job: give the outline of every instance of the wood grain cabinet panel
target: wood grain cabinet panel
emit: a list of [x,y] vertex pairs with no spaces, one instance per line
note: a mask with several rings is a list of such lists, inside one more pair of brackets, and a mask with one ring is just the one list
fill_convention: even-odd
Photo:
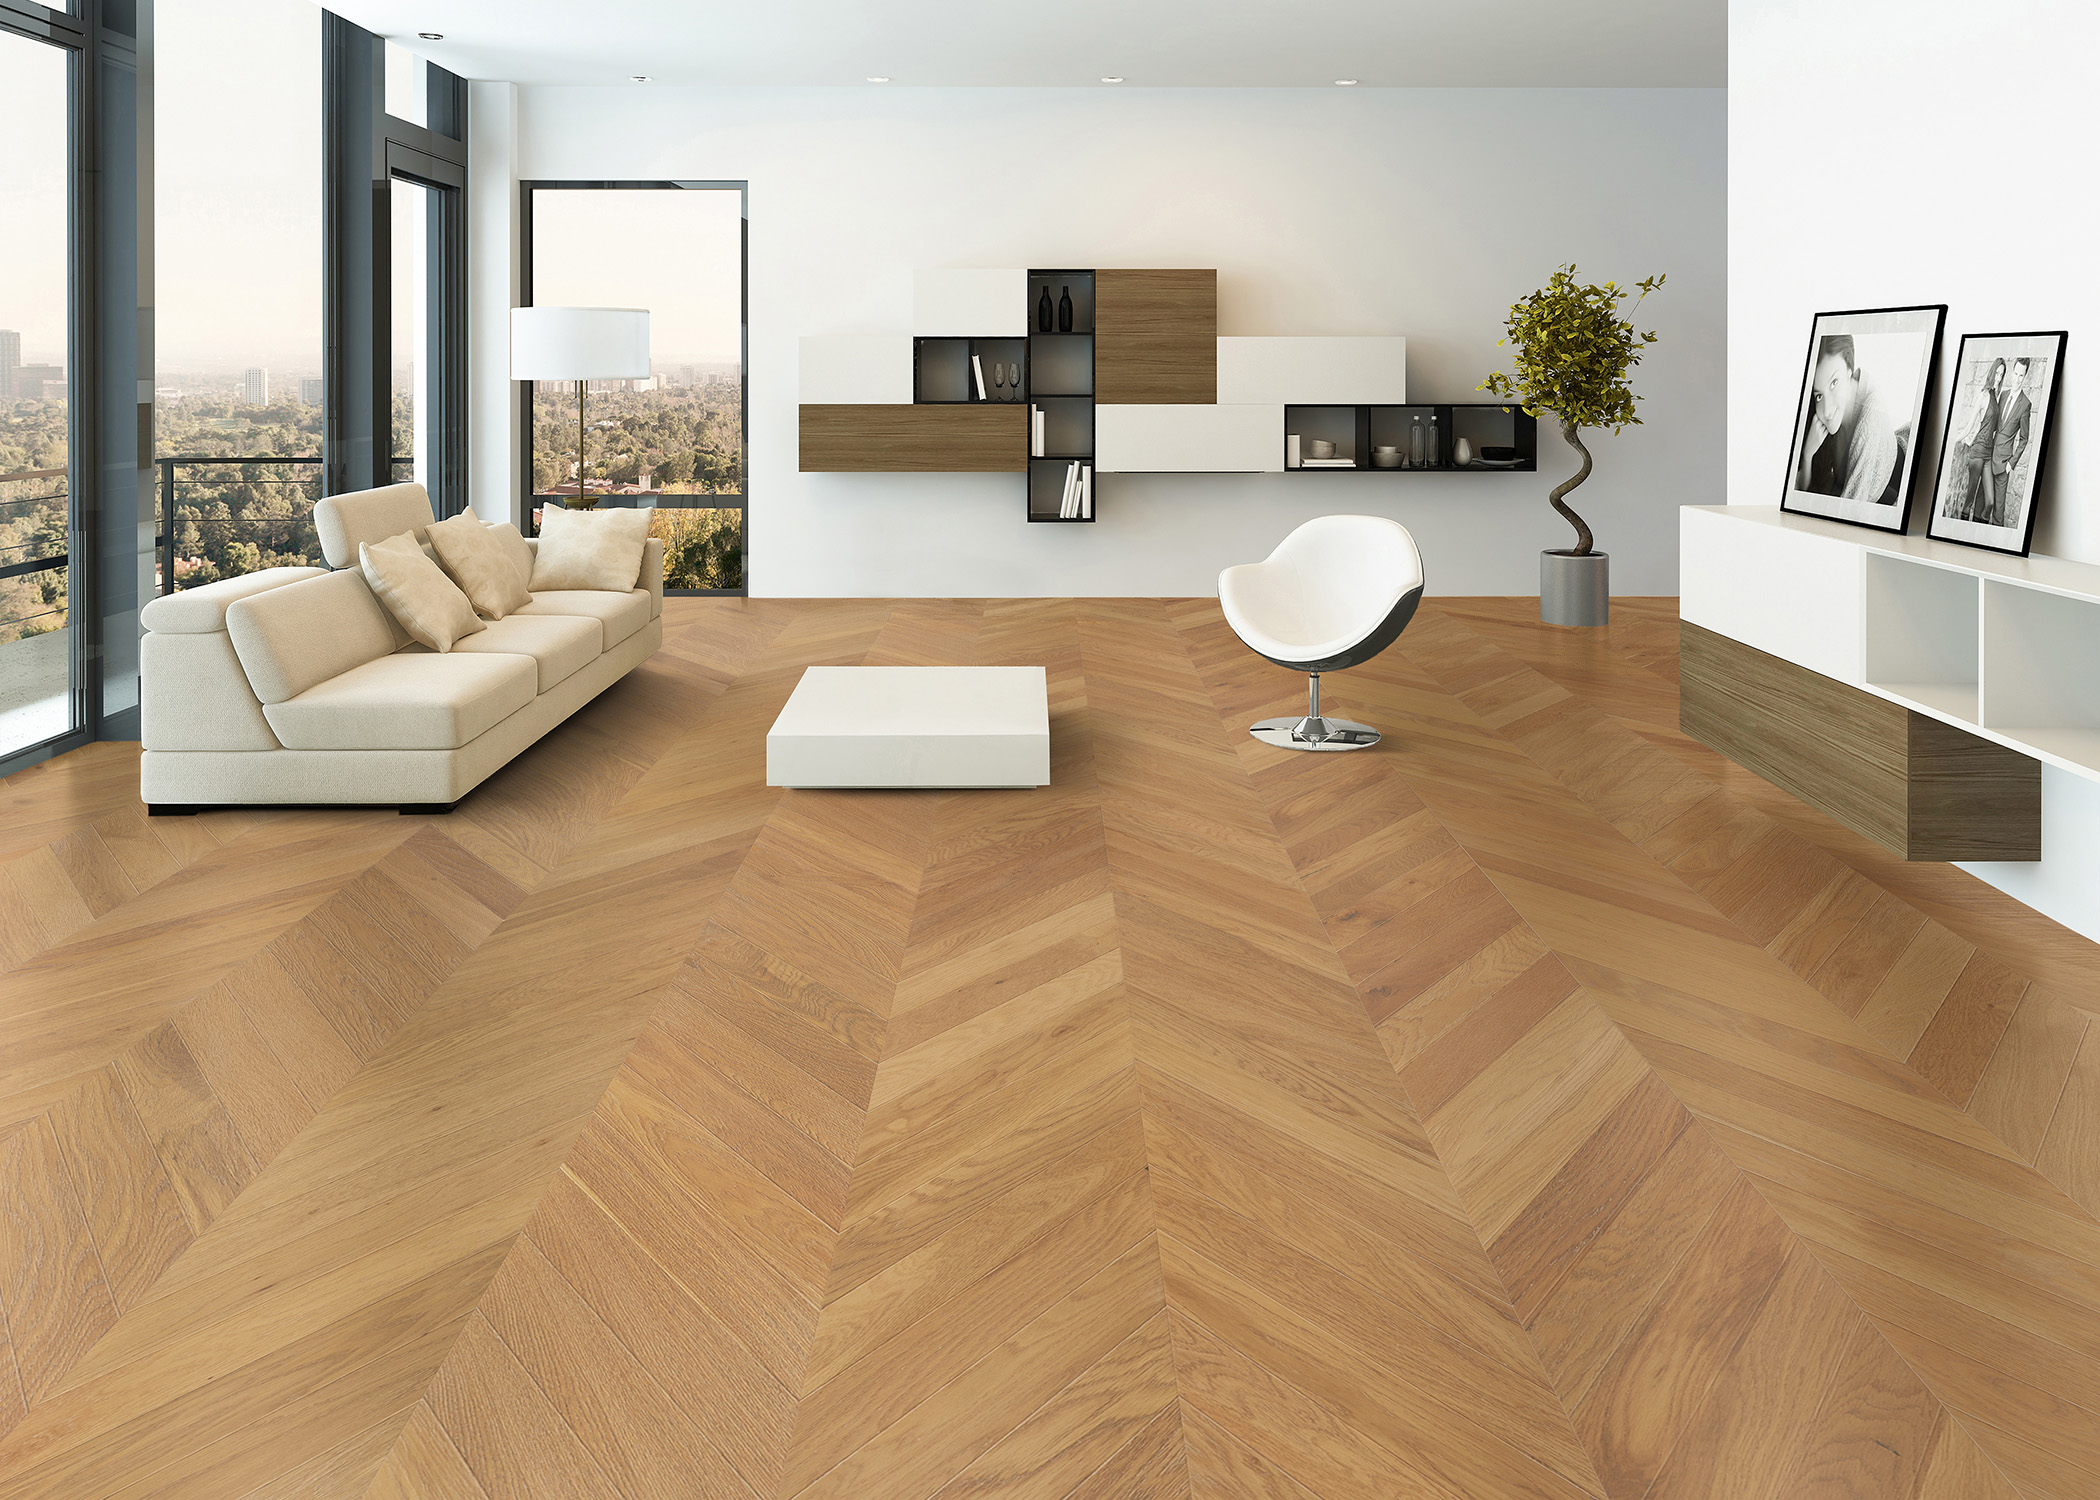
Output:
[[1216,276],[1215,269],[1106,269],[1095,272],[1096,399],[1105,404],[1213,404],[1217,401]]
[[1025,472],[1027,467],[1026,408],[1018,402],[944,405],[880,404],[803,404],[799,410],[799,469],[804,472]]
[[2037,760],[1688,622],[1681,624],[1680,726],[1685,732],[1908,860],[2039,860],[2040,769]]

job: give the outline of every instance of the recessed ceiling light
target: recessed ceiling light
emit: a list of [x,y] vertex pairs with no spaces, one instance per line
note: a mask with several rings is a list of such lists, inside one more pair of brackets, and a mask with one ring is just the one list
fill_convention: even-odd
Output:
[[1335,80],[1336,86],[1356,86],[1359,80],[1351,78],[1352,79],[1339,79]]
[[891,82],[891,77],[884,75],[869,75],[866,81],[873,84],[885,84]]
[[1126,80],[1121,76],[1103,76],[1100,81],[1106,84],[1120,84]]
[[426,31],[417,33],[420,39],[428,41],[439,41],[444,39],[444,34],[435,32]]
[[630,81],[638,83],[648,83],[654,81],[650,75],[630,75]]

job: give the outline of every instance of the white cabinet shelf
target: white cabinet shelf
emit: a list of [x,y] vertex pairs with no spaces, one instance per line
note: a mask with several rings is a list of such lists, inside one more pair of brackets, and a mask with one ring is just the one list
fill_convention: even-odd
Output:
[[1910,536],[1889,536],[1762,506],[1703,506],[1681,510],[1681,618],[2089,779],[2100,781],[2100,567],[2052,557],[2012,558]]

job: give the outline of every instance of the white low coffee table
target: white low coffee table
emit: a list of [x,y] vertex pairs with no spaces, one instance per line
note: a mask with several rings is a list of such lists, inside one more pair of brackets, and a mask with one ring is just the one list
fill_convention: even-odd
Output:
[[807,668],[767,736],[767,785],[804,788],[945,788],[1034,787],[1050,783],[1046,673],[1041,667],[813,667]]

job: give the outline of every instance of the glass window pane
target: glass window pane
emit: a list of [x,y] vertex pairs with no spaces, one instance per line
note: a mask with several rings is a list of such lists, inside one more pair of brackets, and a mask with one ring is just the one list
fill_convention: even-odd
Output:
[[545,503],[640,504],[659,508],[651,530],[665,539],[668,588],[743,588],[743,291],[742,196],[736,189],[535,189],[532,195],[532,301],[539,305],[640,307],[650,310],[651,374],[647,379],[589,383],[587,451],[578,477],[576,387],[563,382],[534,386],[532,468],[535,522]]
[[412,479],[433,490],[433,455],[428,424],[430,417],[429,382],[434,368],[431,319],[432,258],[431,229],[441,210],[436,189],[396,177],[392,183],[392,248],[391,259],[392,325],[393,454],[395,479]]
[[55,47],[0,32],[0,97],[8,101],[11,126],[6,150],[0,153],[0,200],[6,219],[0,233],[0,377],[0,756],[26,748],[73,728],[68,556],[71,516],[68,425],[74,397],[67,341],[72,297],[68,248],[67,153],[69,54]]
[[319,8],[273,0],[161,0],[156,9],[156,446],[161,460],[163,549],[164,589],[196,586],[268,566],[321,563],[310,514],[320,486],[324,302],[321,15]]
[[428,76],[426,63],[404,46],[389,40],[384,43],[385,65],[385,111],[396,118],[428,129]]

